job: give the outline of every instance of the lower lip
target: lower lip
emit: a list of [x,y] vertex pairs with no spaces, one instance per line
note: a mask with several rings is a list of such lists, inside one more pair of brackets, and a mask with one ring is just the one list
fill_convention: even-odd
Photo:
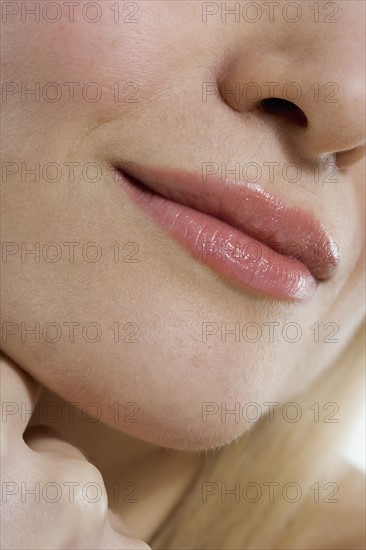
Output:
[[293,301],[306,301],[314,295],[318,283],[306,266],[297,260],[275,252],[267,245],[250,237],[218,219],[160,196],[143,186],[136,186],[122,171],[117,171],[118,181],[121,187],[135,203],[165,229],[197,259],[231,282],[243,288],[270,298]]

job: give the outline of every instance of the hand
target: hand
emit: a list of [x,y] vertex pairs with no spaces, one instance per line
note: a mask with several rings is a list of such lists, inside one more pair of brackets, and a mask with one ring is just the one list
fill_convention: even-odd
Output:
[[0,360],[2,381],[1,390],[2,415],[1,420],[1,477],[2,481],[1,524],[1,547],[7,550],[70,549],[100,550],[119,549],[148,550],[150,546],[129,536],[121,520],[109,512],[106,488],[99,470],[87,460],[81,451],[57,437],[56,433],[45,427],[33,426],[23,439],[23,436],[31,415],[28,411],[33,410],[40,394],[40,387],[23,371],[3,355]]

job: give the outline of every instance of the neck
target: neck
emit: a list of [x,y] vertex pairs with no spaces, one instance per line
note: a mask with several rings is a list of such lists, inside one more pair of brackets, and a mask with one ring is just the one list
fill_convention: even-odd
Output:
[[[75,409],[71,422],[69,414],[62,414],[57,422],[53,421],[51,410],[65,411],[65,402],[54,394],[44,389],[29,425],[41,423],[48,425],[54,429],[66,440],[83,451],[89,461],[93,463],[102,474],[108,495],[110,509],[121,519],[132,536],[148,541],[163,524],[191,484],[203,461],[202,454],[169,450],[135,438],[99,422],[87,421],[80,411]],[[43,414],[49,409],[49,414]]]

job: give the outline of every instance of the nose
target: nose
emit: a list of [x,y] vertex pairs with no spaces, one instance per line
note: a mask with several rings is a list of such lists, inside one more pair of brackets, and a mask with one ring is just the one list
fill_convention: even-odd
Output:
[[364,2],[351,1],[341,3],[348,4],[350,9],[342,11],[338,23],[334,25],[324,23],[317,25],[313,22],[304,20],[298,28],[287,22],[263,28],[261,33],[253,34],[253,38],[236,36],[236,46],[231,52],[230,62],[223,69],[219,79],[219,90],[224,101],[233,109],[243,115],[250,112],[278,128],[277,136],[291,147],[295,147],[302,157],[313,160],[329,154],[341,154],[338,158],[346,158],[343,152],[352,153],[348,158],[354,163],[364,151],[365,135],[365,42],[363,26]]

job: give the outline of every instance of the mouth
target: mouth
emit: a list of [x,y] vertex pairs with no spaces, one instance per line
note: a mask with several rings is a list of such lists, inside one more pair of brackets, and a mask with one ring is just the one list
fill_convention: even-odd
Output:
[[112,165],[113,173],[122,190],[145,212],[198,260],[229,281],[245,289],[273,299],[303,302],[311,298],[315,293],[320,283],[329,279],[336,273],[339,263],[338,247],[317,218],[299,208],[287,206],[277,197],[268,193],[260,185],[234,181],[223,181],[213,176],[175,169],[140,166],[134,163],[118,164]]

